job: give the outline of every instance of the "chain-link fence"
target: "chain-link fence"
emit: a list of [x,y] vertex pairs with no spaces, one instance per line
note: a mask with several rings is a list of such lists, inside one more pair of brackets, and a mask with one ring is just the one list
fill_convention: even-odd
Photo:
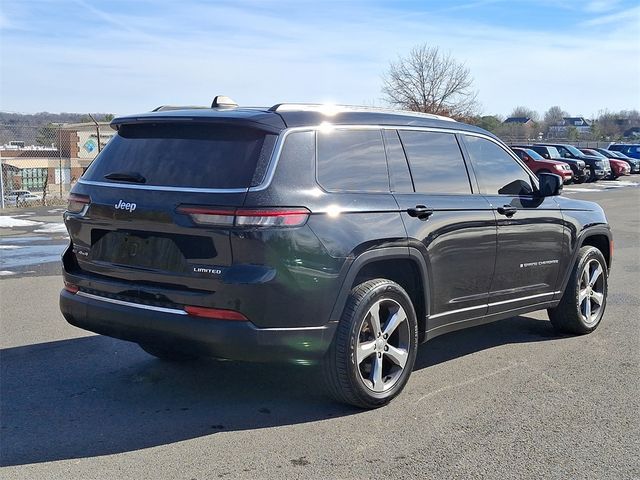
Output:
[[0,208],[16,208],[43,205],[57,205],[64,204],[71,188],[84,172],[91,161],[113,134],[106,124],[84,124],[35,126],[16,124],[0,124],[0,163],[1,167],[0,184]]

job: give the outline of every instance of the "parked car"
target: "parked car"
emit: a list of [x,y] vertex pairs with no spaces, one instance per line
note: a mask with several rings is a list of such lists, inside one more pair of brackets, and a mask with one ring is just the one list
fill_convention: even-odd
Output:
[[584,161],[568,158],[563,158],[555,147],[543,145],[511,145],[514,147],[530,149],[541,155],[544,159],[551,160],[561,161],[569,165],[573,173],[572,181],[579,184],[584,183],[590,176],[590,171]]
[[511,147],[514,152],[536,175],[543,173],[552,173],[562,176],[564,184],[570,182],[573,176],[571,168],[567,163],[553,160],[547,160],[533,150],[519,147]]
[[28,190],[14,190],[5,196],[5,205],[10,206],[18,206],[16,207],[31,205],[42,201],[42,194],[35,194]]
[[584,161],[589,166],[590,174],[588,181],[594,181],[608,177],[611,173],[611,168],[607,159],[586,155],[574,146],[569,144],[545,144],[543,145],[553,146],[558,150],[564,161],[568,159],[575,159]]
[[165,110],[113,119],[117,132],[72,189],[64,219],[71,241],[63,256],[64,288],[60,295],[60,308],[68,323],[94,332],[139,343],[145,351],[162,359],[179,360],[201,355],[240,360],[289,362],[300,365],[321,363],[329,391],[340,401],[370,409],[384,405],[401,392],[413,370],[418,344],[441,334],[546,308],[554,328],[579,335],[594,331],[603,319],[607,298],[607,279],[612,256],[612,235],[603,210],[595,203],[561,197],[561,176],[541,173],[539,178],[497,137],[479,128],[433,115],[345,107],[281,104],[268,108],[242,108],[216,97],[211,108]]
[[640,144],[630,144],[612,143],[608,148],[608,150],[617,151],[621,152],[631,158],[640,159]]
[[611,174],[608,178],[615,180],[621,176],[630,174],[630,169],[629,164],[619,159],[612,158],[608,158],[604,155],[594,149],[582,148],[580,150],[587,155],[598,156],[609,161],[611,168]]
[[618,159],[622,160],[629,164],[631,173],[640,173],[640,159],[637,159],[630,157],[619,151],[614,151],[601,148],[595,148],[595,150],[611,159],[611,158]]

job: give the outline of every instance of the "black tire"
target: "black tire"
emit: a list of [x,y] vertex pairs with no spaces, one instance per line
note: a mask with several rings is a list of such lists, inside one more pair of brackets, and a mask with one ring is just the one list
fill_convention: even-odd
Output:
[[[607,281],[608,271],[605,259],[601,251],[591,246],[584,246],[580,250],[570,278],[562,298],[557,307],[548,309],[548,315],[555,329],[562,333],[579,334],[587,334],[593,331],[599,326],[605,310],[608,290],[608,285]],[[589,282],[585,282],[584,273],[587,267],[593,270],[598,264],[601,272],[592,288],[587,288]],[[589,302],[590,321],[587,321],[586,302]],[[593,295],[601,293],[600,305]],[[588,292],[588,298],[584,298],[581,292]],[[593,309],[595,303],[597,309],[594,314]],[[593,276],[587,273],[588,277]]]
[[173,362],[185,362],[197,360],[199,356],[155,344],[145,344],[139,343],[139,346],[147,353],[164,361]]
[[[395,282],[385,279],[374,279],[361,283],[352,289],[338,326],[333,342],[324,359],[323,366],[324,378],[329,392],[337,401],[368,409],[380,407],[388,403],[401,392],[408,380],[415,362],[418,339],[417,319],[411,299],[402,287]],[[404,318],[400,312],[400,307],[404,312],[407,321],[402,321],[389,337],[380,334],[393,323],[394,311],[401,314],[396,318]],[[403,353],[406,362],[402,368],[393,360],[394,356],[388,349],[393,348]],[[359,364],[357,358],[357,349],[366,345],[373,345],[371,353],[364,354]],[[380,328],[377,336],[374,331],[371,311],[378,311]],[[380,365],[380,377],[375,376],[376,365]],[[379,381],[375,392],[376,377]]]
[[585,182],[586,178],[587,177],[575,177],[574,182],[577,184],[583,184]]

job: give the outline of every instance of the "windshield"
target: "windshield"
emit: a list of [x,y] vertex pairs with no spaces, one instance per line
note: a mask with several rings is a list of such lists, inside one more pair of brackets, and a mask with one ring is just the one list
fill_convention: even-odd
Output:
[[544,157],[543,157],[535,151],[531,149],[525,149],[526,153],[528,154],[530,158],[537,161],[544,160],[545,160]]
[[567,145],[565,146],[573,155],[577,156],[581,156],[585,155],[585,154],[575,147],[571,145]]
[[[264,143],[266,149],[273,146],[273,136],[259,130],[235,126],[207,124],[140,124],[122,125],[118,132],[96,158],[83,177],[87,180],[105,182],[134,178],[136,182],[147,185],[222,189],[245,188],[250,187]],[[270,141],[264,140],[270,136]]]
[[606,159],[607,157],[601,153],[595,150],[589,149],[585,149],[584,152],[585,154],[598,157],[600,158],[604,158]]

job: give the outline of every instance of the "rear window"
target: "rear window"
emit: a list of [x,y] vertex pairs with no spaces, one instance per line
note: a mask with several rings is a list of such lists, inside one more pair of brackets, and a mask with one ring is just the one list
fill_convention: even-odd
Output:
[[[83,178],[93,181],[110,182],[105,176],[114,173],[136,173],[144,178],[144,185],[225,189],[234,188],[246,188],[262,179],[254,179],[256,168],[261,158],[267,161],[277,137],[256,129],[224,125],[204,124],[193,125],[175,124],[134,124],[123,125],[84,174]],[[113,181],[118,184],[129,182]]]

